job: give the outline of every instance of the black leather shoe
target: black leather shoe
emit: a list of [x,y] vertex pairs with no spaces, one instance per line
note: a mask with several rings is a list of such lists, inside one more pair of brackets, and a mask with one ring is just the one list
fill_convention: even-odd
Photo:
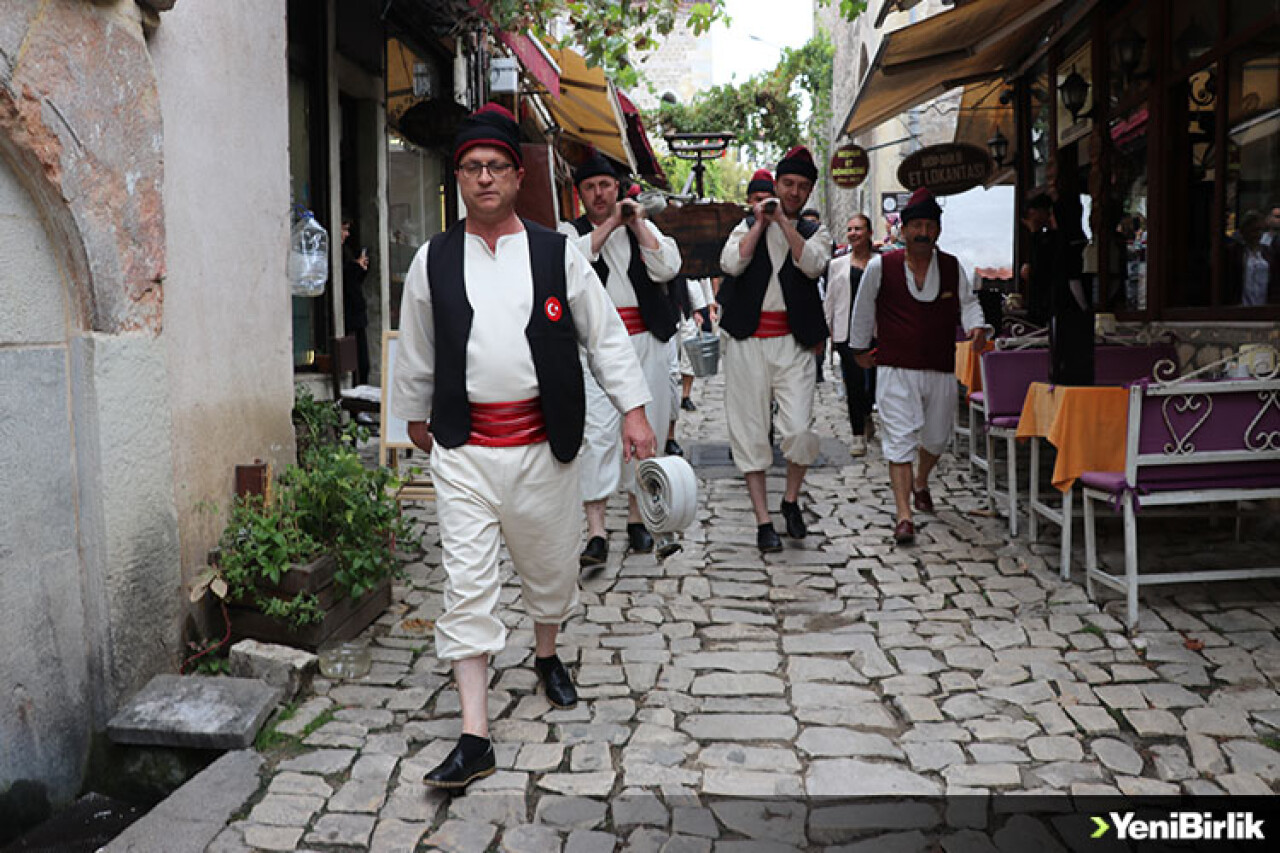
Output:
[[771,523],[766,523],[758,527],[757,540],[757,546],[762,553],[776,553],[783,551],[783,545],[779,536]]
[[549,703],[557,709],[569,709],[575,707],[578,702],[578,695],[569,673],[562,662],[556,657],[551,662],[549,666],[543,667],[535,660],[535,670],[547,696]]
[[423,781],[426,786],[460,792],[472,782],[494,774],[496,765],[495,756],[491,743],[481,755],[471,761],[467,761],[459,743],[439,765],[425,775]]
[[803,519],[798,503],[784,500],[781,503],[780,511],[785,521],[788,535],[793,538],[800,539],[807,537],[807,527]]
[[677,441],[673,439],[668,439],[665,444],[664,451],[665,455],[670,455],[684,457],[684,451]]
[[684,397],[681,401],[680,406],[682,410],[691,412],[696,411],[697,407],[690,398]]
[[580,556],[580,567],[584,568],[597,567],[607,564],[608,546],[604,537],[595,536],[590,538]]
[[629,546],[631,551],[637,553],[650,553],[654,546],[654,541],[652,536],[642,523],[634,522],[627,524],[626,528],[629,539]]

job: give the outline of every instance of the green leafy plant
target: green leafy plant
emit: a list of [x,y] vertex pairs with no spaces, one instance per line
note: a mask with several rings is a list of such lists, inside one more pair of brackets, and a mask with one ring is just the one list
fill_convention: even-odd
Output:
[[414,529],[402,515],[394,494],[402,483],[388,468],[365,466],[354,448],[360,437],[354,428],[340,434],[331,428],[324,406],[300,395],[300,421],[309,439],[298,464],[287,467],[271,490],[271,496],[240,496],[233,501],[213,565],[200,576],[191,592],[192,602],[210,593],[222,603],[246,604],[297,629],[322,621],[325,613],[315,595],[301,592],[287,598],[274,589],[294,564],[309,562],[324,554],[333,554],[338,566],[333,579],[344,596],[360,598],[398,570],[395,546],[414,541]]

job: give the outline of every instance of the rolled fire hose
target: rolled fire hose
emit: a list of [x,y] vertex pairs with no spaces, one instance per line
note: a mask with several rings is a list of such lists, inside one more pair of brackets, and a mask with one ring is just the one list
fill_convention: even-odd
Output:
[[697,481],[692,467],[678,455],[642,460],[636,468],[637,500],[641,516],[646,528],[655,536],[655,553],[661,560],[680,550],[682,546],[674,535],[688,528],[695,519],[697,504]]

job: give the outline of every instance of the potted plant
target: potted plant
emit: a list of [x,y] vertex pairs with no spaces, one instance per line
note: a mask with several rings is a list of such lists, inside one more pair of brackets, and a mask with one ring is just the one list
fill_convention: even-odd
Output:
[[353,425],[339,435],[332,407],[302,394],[295,412],[299,428],[299,463],[289,466],[265,494],[236,497],[210,566],[191,591],[194,602],[209,592],[220,601],[228,627],[226,640],[248,637],[315,650],[325,640],[353,638],[391,603],[391,580],[398,569],[395,547],[412,541],[413,531],[394,496],[400,483],[390,469],[365,466],[354,447],[365,431]]

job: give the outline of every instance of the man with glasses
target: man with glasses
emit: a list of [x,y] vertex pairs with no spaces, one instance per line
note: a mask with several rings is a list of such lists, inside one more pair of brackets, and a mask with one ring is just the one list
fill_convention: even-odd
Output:
[[[558,228],[590,261],[628,332],[652,396],[645,410],[655,435],[666,435],[671,421],[670,354],[668,343],[676,332],[678,317],[665,286],[677,276],[682,261],[676,243],[647,219],[643,207],[630,198],[621,198],[619,178],[610,163],[596,151],[574,171],[574,180],[586,214]],[[632,552],[647,553],[654,548],[653,538],[643,524],[634,492],[635,480],[632,467],[624,463],[619,411],[583,365],[587,407],[585,436],[580,467],[589,538],[579,560],[583,569],[605,565],[608,553],[605,519],[607,499],[622,485],[628,493],[628,543]]]
[[456,747],[424,778],[426,785],[458,791],[495,770],[487,713],[488,657],[504,648],[507,627],[495,613],[500,601],[499,550],[504,539],[522,586],[521,603],[534,624],[535,670],[549,702],[557,708],[574,707],[578,697],[570,675],[555,652],[559,626],[578,604],[577,569],[574,558],[580,533],[577,455],[582,437],[585,405],[579,347],[599,384],[621,412],[624,456],[652,457],[656,441],[643,410],[650,396],[622,323],[585,258],[563,236],[516,216],[514,206],[523,176],[518,125],[506,109],[490,103],[462,122],[455,140],[453,161],[467,216],[418,250],[406,278],[392,409],[407,421],[410,440],[429,454],[446,579],[444,612],[435,625],[436,655],[451,662],[461,702],[463,733]]

